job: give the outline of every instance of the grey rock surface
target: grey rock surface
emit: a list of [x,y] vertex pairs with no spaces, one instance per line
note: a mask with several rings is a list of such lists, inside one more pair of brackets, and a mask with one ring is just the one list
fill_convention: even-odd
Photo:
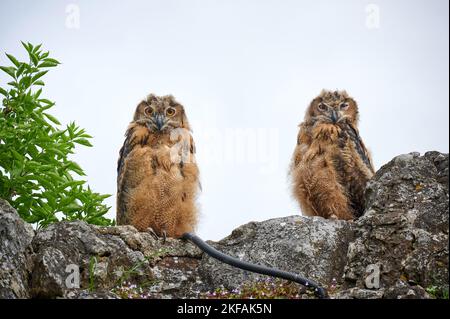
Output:
[[[424,156],[414,153],[398,156],[380,169],[369,183],[366,190],[367,202],[366,212],[356,223],[356,240],[350,243],[344,277],[348,285],[366,289],[367,268],[371,265],[376,265],[380,272],[380,288],[398,287],[399,283],[406,284],[407,288],[418,286],[424,287],[437,286],[448,290],[448,241],[449,221],[448,156],[437,152],[428,152]],[[388,296],[396,295],[391,292]]]
[[[331,284],[333,279],[339,282],[342,278],[344,267],[346,263],[346,253],[349,243],[354,237],[352,224],[344,221],[338,221],[326,220],[320,217],[311,218],[299,216],[283,217],[257,223],[253,222],[242,226],[233,231],[231,235],[216,243],[210,243],[221,251],[246,261],[290,272],[296,273],[325,285]],[[226,265],[206,255],[200,266],[200,271],[210,287],[217,287],[221,285],[228,289],[235,289],[244,281],[254,281],[260,279],[261,275],[248,272]]]
[[7,201],[0,199],[0,298],[29,298],[29,292],[28,276],[33,263],[31,247],[31,242],[34,236],[34,232],[31,226],[23,221]]
[[[147,284],[152,287],[152,297],[165,298],[180,297],[184,296],[184,284],[179,275],[185,272],[184,257],[192,264],[191,268],[195,269],[196,263],[201,254],[196,248],[189,243],[177,240],[169,239],[164,244],[147,233],[140,233],[133,226],[99,227],[88,225],[84,221],[56,223],[39,232],[33,240],[32,245],[36,254],[34,268],[31,275],[32,296],[50,298],[75,295],[70,293],[74,288],[94,292],[113,290],[125,284],[130,285]],[[73,280],[72,273],[79,273],[79,280]]]

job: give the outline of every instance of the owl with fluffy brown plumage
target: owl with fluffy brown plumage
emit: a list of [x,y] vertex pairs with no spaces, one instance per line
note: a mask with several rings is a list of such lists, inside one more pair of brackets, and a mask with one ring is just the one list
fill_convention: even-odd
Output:
[[159,236],[179,238],[186,232],[193,232],[197,224],[197,212],[196,199],[199,188],[199,172],[195,159],[195,148],[190,126],[183,106],[175,100],[173,96],[158,96],[150,94],[147,98],[139,103],[135,111],[133,119],[126,132],[124,144],[121,149],[118,164],[117,195],[117,225],[132,225],[141,231],[151,230]]
[[331,91],[323,90],[320,95],[311,102],[306,112],[304,120],[299,126],[300,128],[297,139],[297,144],[293,155],[290,172],[294,197],[298,200],[303,214],[309,216],[321,216],[326,218],[350,220],[363,215],[365,205],[364,194],[367,181],[374,175],[374,169],[370,155],[359,134],[358,127],[358,106],[355,100],[344,91]]

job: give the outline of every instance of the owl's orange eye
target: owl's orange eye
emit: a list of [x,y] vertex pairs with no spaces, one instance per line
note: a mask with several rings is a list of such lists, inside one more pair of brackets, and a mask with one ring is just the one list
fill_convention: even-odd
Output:
[[323,103],[319,103],[318,105],[318,109],[321,111],[325,111],[327,110],[327,106]]
[[147,116],[152,116],[154,112],[154,109],[153,108],[149,106],[150,107],[146,107],[144,111]]
[[347,110],[349,106],[349,104],[347,103],[344,103],[340,104],[340,109],[343,110]]
[[176,112],[177,111],[173,108],[168,108],[166,111],[166,115],[170,117],[174,116]]

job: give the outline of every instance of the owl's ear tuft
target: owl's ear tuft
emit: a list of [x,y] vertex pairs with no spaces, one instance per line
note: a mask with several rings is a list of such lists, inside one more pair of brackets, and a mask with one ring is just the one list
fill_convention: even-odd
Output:
[[157,101],[157,96],[154,94],[152,93],[148,95],[146,99],[147,103],[151,104],[153,101]]
[[167,95],[166,98],[169,102],[169,105],[172,107],[176,107],[174,106],[180,105],[176,100],[173,95]]

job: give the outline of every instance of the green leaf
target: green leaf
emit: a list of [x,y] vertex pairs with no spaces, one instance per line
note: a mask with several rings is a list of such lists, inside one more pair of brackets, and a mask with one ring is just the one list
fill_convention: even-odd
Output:
[[9,60],[17,67],[19,67],[20,66],[20,62],[13,56],[7,53],[5,53]]
[[[41,117],[41,116],[33,112],[33,113],[30,114],[31,118],[35,120],[39,124],[43,126],[46,126],[47,125],[46,121],[42,118]],[[41,136],[41,139],[44,139],[44,136]]]
[[87,182],[82,180],[80,181],[72,181],[65,183],[63,189],[67,188],[68,187],[72,187],[84,185]]
[[80,139],[76,139],[72,142],[83,145],[90,147],[94,146],[88,141],[89,140],[82,138],[78,138]]
[[47,113],[43,113],[49,120],[58,125],[61,125],[61,123],[53,116]]
[[0,66],[0,69],[15,79],[16,77],[15,78],[15,73],[16,69],[14,67],[10,67]]
[[15,82],[11,81],[13,82],[8,82],[7,84],[16,88],[19,88],[19,84]]
[[40,44],[35,47],[34,48],[32,51],[33,53],[37,53],[37,51],[41,48],[42,44]]
[[12,149],[11,148],[12,155],[13,153],[14,158],[20,162],[23,162],[24,160],[24,156],[18,153],[16,150]]
[[[32,48],[31,44],[27,43],[29,44],[27,44],[22,41],[21,42],[22,44],[28,53],[29,52],[33,49]],[[31,45],[31,49],[30,47]]]
[[41,107],[39,111],[42,112],[46,110],[51,108],[54,104],[47,104],[49,105],[41,106]]
[[26,64],[23,63],[22,62],[16,72],[16,77],[18,77],[22,74],[26,67]]
[[30,86],[31,82],[31,78],[28,76],[24,77],[19,81],[19,84],[25,88],[28,88]]
[[60,156],[61,159],[66,158],[66,154],[64,152],[57,148],[53,147],[47,147],[47,151],[49,151],[46,153],[53,153],[59,156]]
[[52,106],[56,104],[55,103],[47,99],[39,99],[39,102]]
[[45,83],[43,81],[39,80],[33,83],[35,85],[41,86],[45,86]]
[[72,171],[81,176],[85,176],[85,174],[84,172],[78,164],[72,161],[68,166],[67,168],[71,171]]
[[36,66],[39,68],[54,67],[55,67],[59,64],[58,63],[50,62],[43,62],[38,65]]
[[42,218],[44,216],[39,215],[37,212],[33,212],[35,213],[29,217],[25,219],[28,223],[33,224],[39,222]]
[[0,94],[4,95],[6,97],[8,94],[8,92],[2,88],[0,88]]
[[37,54],[31,53],[29,55],[33,64],[33,65],[38,66],[39,61],[37,56],[35,55]]
[[46,58],[42,61],[52,63],[58,65],[56,64],[60,64],[61,63],[57,60],[52,58]]
[[101,200],[106,199],[112,196],[111,194],[106,194],[104,195],[99,195],[99,199]]
[[33,76],[32,80],[31,81],[32,83],[36,81],[38,79],[45,75],[47,72],[48,74],[48,70],[44,71],[39,72]]
[[[39,90],[35,92],[34,96],[35,100],[36,98],[37,100],[42,92],[42,88],[39,89]],[[39,101],[41,101],[40,99]]]

